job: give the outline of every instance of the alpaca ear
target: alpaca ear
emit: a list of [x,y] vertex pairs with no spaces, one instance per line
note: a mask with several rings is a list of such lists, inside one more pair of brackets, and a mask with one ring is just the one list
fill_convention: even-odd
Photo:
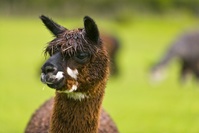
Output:
[[99,32],[96,24],[93,19],[87,16],[85,16],[84,19],[84,27],[86,32],[86,36],[91,40],[97,43],[99,39]]
[[67,31],[67,29],[61,26],[55,22],[51,19],[43,15],[41,15],[40,18],[47,28],[56,36],[59,36],[57,35],[65,31],[66,29]]

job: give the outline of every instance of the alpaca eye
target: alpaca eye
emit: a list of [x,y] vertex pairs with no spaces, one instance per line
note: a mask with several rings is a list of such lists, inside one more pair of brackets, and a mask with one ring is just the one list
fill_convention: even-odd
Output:
[[80,63],[86,63],[84,62],[88,61],[89,57],[90,59],[90,54],[88,53],[78,53],[78,54],[74,56],[75,60]]
[[87,58],[89,54],[87,53],[81,53],[76,56],[77,58],[83,60],[81,59]]

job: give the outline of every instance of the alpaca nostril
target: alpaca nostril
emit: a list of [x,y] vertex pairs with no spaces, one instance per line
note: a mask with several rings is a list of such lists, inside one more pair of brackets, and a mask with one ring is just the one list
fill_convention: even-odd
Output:
[[57,71],[56,67],[52,66],[47,66],[44,68],[44,72],[47,74],[48,73],[55,73]]

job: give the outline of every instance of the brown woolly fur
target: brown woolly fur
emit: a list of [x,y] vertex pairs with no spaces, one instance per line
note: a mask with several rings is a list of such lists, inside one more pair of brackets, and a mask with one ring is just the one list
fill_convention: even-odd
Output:
[[73,30],[69,30],[61,26],[45,16],[40,16],[46,27],[57,37],[53,40],[52,40],[46,48],[45,52],[49,53],[50,57],[44,64],[42,67],[41,81],[49,86],[50,88],[55,89],[55,96],[54,101],[50,100],[40,107],[32,117],[25,130],[26,133],[38,133],[42,132],[57,133],[118,133],[118,130],[114,123],[108,114],[102,110],[102,103],[109,74],[109,58],[99,36],[98,28],[93,19],[88,16],[84,17],[84,28],[80,28]]
[[[57,132],[61,132],[63,131],[71,133],[75,132],[80,133],[96,133],[98,129],[98,121],[99,113],[101,106],[102,99],[101,98],[101,94],[97,97],[94,98],[84,99],[80,102],[76,100],[72,99],[68,99],[66,95],[64,94],[60,94],[60,93],[56,95],[55,100],[55,104],[58,105],[54,107],[54,109],[52,117],[50,132],[54,132],[53,133]],[[63,100],[65,100],[65,103],[63,103]],[[92,99],[92,105],[90,101],[91,101]],[[67,109],[67,110],[64,109],[68,108]]]
[[[47,54],[47,52],[51,55],[61,49],[61,52],[64,54],[69,54],[67,55],[72,56],[76,53],[80,51],[88,51],[91,53],[89,54],[94,54],[96,50],[96,46],[94,47],[90,45],[83,45],[84,43],[88,44],[92,43],[85,35],[85,30],[80,28],[79,29],[71,30],[67,30],[63,33],[58,35],[58,37],[51,41],[47,47],[45,51]],[[101,41],[100,42],[101,44]]]
[[[54,98],[52,98],[48,100],[33,114],[33,115],[26,128],[25,132],[28,133],[48,133],[48,131],[50,124],[50,120],[51,114],[53,107],[54,102]],[[103,108],[100,113],[100,124],[98,128],[98,132],[101,133],[117,133],[118,131],[115,124],[111,118],[108,114],[108,112],[107,114]]]

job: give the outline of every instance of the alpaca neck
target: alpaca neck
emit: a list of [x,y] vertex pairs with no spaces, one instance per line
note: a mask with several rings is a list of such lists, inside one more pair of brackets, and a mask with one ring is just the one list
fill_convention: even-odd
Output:
[[103,98],[104,91],[104,87],[102,88],[100,87],[96,89],[93,89],[97,91],[89,93],[88,97],[86,97],[83,99],[79,100],[68,97],[67,94],[61,93],[56,93],[53,112],[51,119],[50,133],[57,133],[61,132],[72,133],[97,133],[98,131],[100,109]]

